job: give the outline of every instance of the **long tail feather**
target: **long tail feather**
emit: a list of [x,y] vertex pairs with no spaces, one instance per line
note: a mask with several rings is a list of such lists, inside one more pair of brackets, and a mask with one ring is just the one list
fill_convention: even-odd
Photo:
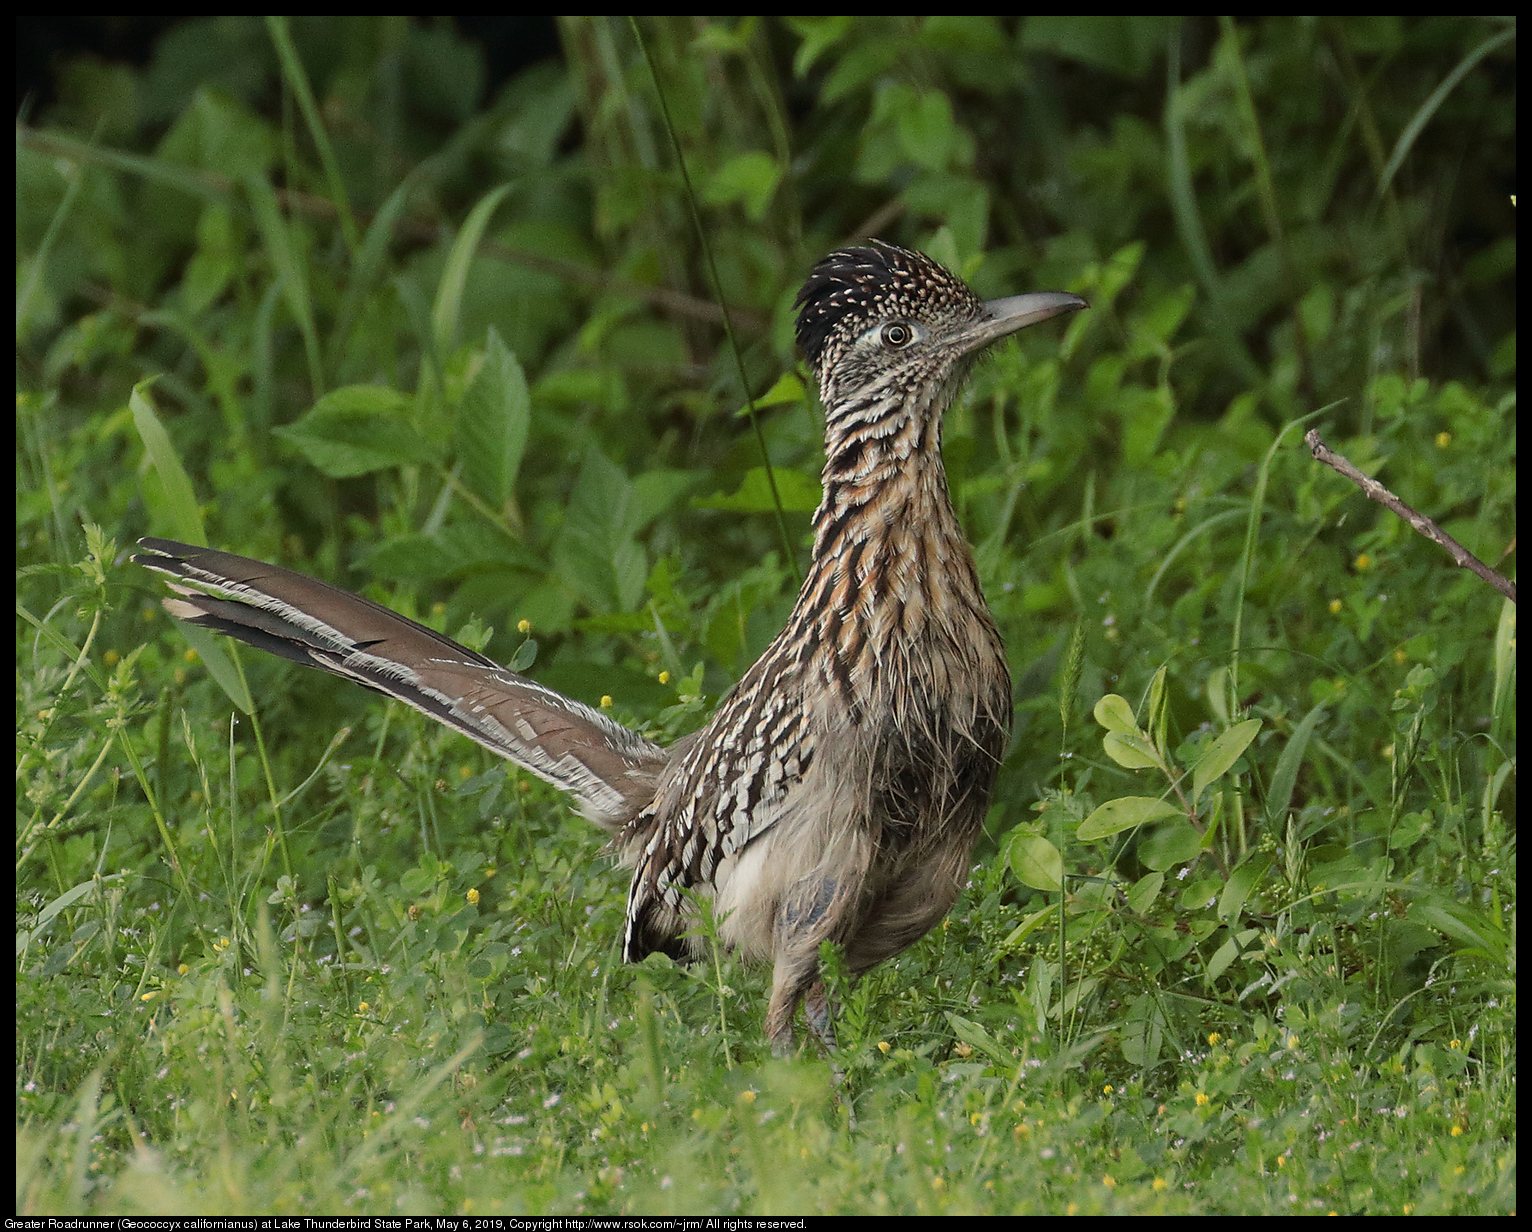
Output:
[[664,749],[592,708],[516,674],[432,630],[361,597],[287,569],[224,552],[156,538],[139,540],[147,551],[132,560],[170,578],[176,597],[162,602],[179,619],[241,640],[262,650],[341,676],[406,703],[573,795],[583,814],[609,830],[617,829],[653,797],[657,775],[669,756]]

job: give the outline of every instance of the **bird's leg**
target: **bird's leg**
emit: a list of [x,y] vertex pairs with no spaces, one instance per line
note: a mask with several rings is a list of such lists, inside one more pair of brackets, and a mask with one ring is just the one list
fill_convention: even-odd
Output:
[[779,958],[774,974],[773,986],[766,1017],[765,1032],[771,1044],[773,1055],[779,1058],[786,1058],[792,1055],[796,1047],[796,1037],[793,1022],[798,1002],[801,998],[801,981],[794,981]]
[[805,1017],[810,1030],[825,1051],[836,1090],[835,1097],[837,1104],[845,1102],[849,1125],[855,1129],[857,1122],[854,1106],[845,1090],[846,1082],[845,1073],[841,1066],[834,1033],[832,1007],[827,988],[822,979],[816,979],[804,995]]
[[827,989],[821,979],[816,978],[806,991],[803,1000],[806,1021],[811,1033],[829,1055],[837,1052],[833,1023],[832,1009]]
[[792,1052],[795,1042],[793,1023],[798,1003],[802,1000],[809,1032],[832,1058],[836,1050],[830,1000],[820,972],[819,944],[834,934],[838,921],[855,898],[846,881],[816,875],[799,882],[783,900],[777,912],[775,970],[767,1018],[767,1033],[778,1056]]

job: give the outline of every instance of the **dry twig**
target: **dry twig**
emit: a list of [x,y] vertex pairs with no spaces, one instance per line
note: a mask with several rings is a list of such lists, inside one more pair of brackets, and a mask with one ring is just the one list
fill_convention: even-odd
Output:
[[1469,569],[1502,592],[1514,603],[1516,599],[1516,587],[1514,583],[1482,562],[1443,530],[1437,523],[1408,506],[1377,481],[1363,473],[1344,457],[1335,453],[1324,444],[1317,430],[1310,430],[1304,438],[1314,458],[1357,484],[1367,497],[1380,503],[1406,521],[1421,534],[1442,546],[1459,566]]

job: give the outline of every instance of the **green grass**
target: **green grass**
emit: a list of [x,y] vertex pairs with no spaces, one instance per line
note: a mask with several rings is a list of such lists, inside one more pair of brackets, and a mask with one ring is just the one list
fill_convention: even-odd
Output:
[[[1476,19],[1265,21],[894,19],[644,23],[712,252],[701,249],[646,63],[625,23],[565,20],[563,54],[482,97],[479,53],[442,23],[230,18],[179,26],[143,71],[83,58],[59,66],[57,104],[18,128],[17,1210],[22,1213],[1503,1213],[1515,1210],[1515,607],[1307,453],[1308,426],[1496,568],[1515,574],[1514,27]],[[773,1061],[760,1033],[768,977],[720,953],[692,968],[618,962],[625,879],[555,792],[406,709],[292,665],[184,638],[124,550],[143,533],[198,538],[350,585],[667,740],[695,728],[780,627],[794,596],[821,459],[818,413],[791,347],[791,299],[812,261],[867,226],[959,268],[984,295],[1069,288],[1092,310],[998,349],[949,416],[944,444],[955,495],[1013,663],[1018,725],[967,891],[939,929],[853,986],[837,976],[842,1083],[813,1051]],[[739,346],[719,328],[714,266]]]

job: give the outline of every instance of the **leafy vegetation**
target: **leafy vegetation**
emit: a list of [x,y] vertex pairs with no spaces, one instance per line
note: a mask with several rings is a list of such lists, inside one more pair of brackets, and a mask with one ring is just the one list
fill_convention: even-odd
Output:
[[[1515,537],[1514,23],[1473,19],[825,18],[560,22],[563,58],[530,66],[486,95],[483,56],[445,20],[222,18],[175,26],[142,71],[81,56],[58,66],[58,102],[18,128],[18,1208],[24,1212],[1504,1212],[1515,1208],[1515,607],[1309,456],[1308,427],[1501,570]],[[853,986],[839,979],[842,1084],[819,1056],[771,1061],[759,1032],[764,976],[732,962],[619,964],[623,879],[555,793],[409,711],[284,663],[185,638],[122,550],[142,533],[195,538],[336,580],[667,739],[693,729],[781,626],[804,558],[822,448],[811,380],[792,350],[792,298],[815,258],[869,233],[922,247],[991,296],[1047,287],[1087,295],[1092,310],[999,347],[947,420],[946,461],[1017,680],[1017,729],[967,893],[940,929]]]

